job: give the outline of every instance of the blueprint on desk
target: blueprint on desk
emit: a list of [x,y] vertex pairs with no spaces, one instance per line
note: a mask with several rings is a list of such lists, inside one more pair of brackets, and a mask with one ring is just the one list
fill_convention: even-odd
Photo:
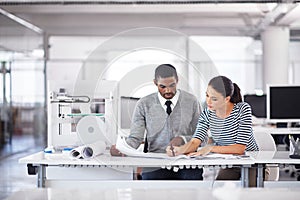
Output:
[[128,156],[137,157],[151,158],[168,159],[172,160],[183,159],[198,159],[196,160],[205,159],[239,159],[244,157],[236,155],[231,154],[227,154],[211,153],[207,154],[209,155],[201,156],[194,156],[180,155],[173,157],[168,156],[166,153],[145,153],[134,148],[130,146],[126,143],[125,137],[123,137],[119,136],[116,143],[116,148],[122,153]]
[[126,143],[125,137],[121,137],[119,136],[116,143],[116,148],[122,153],[128,156],[138,157],[151,158],[169,159],[174,160],[184,158],[188,159],[192,157],[190,157],[186,155],[181,155],[173,157],[168,156],[166,153],[145,153],[134,148],[130,146]]

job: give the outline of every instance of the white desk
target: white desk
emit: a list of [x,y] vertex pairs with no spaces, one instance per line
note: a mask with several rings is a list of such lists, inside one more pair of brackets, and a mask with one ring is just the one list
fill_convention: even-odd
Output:
[[292,134],[290,135],[295,134],[300,134],[300,128],[270,128],[269,132],[272,134]]
[[293,165],[300,164],[300,159],[293,159],[289,158],[289,152],[287,151],[258,151],[254,152],[247,152],[247,154],[253,156],[251,157],[255,158],[255,162],[257,165],[258,169],[257,182],[258,187],[263,187],[263,168],[264,168],[266,164],[270,164],[287,165]]
[[279,128],[268,126],[253,126],[253,130],[255,131],[269,133],[274,135],[278,135],[295,134],[300,134],[300,128]]
[[154,200],[170,199],[174,200],[191,199],[227,200],[251,200],[255,199],[290,200],[299,200],[300,192],[299,188],[295,189],[282,188],[278,189],[254,188],[230,188],[222,187],[214,189],[189,188],[163,189],[159,188],[153,189],[147,187],[138,189],[130,187],[122,189],[116,187],[113,189],[106,189],[102,187],[96,190],[88,190],[74,189],[70,190],[62,189],[36,189],[17,192],[5,200],[17,200],[21,199],[40,200],[66,200],[64,199],[80,200],[84,199],[89,200],[99,199],[104,200],[141,200],[139,199],[148,200]]
[[113,157],[107,154],[102,155],[90,160],[73,160],[61,154],[51,155],[45,156],[44,152],[41,152],[25,157],[19,160],[20,163],[26,163],[29,169],[37,169],[38,179],[37,187],[47,187],[62,186],[65,184],[71,184],[70,180],[77,181],[82,183],[87,182],[95,183],[95,181],[112,180],[132,180],[134,171],[138,167],[161,167],[170,168],[174,166],[181,168],[184,167],[197,168],[201,168],[205,166],[232,167],[234,166],[241,167],[242,171],[241,185],[244,187],[248,187],[248,169],[254,164],[254,160],[250,158],[242,159],[203,159],[199,160],[193,159],[180,159],[174,160],[149,158],[127,157]]

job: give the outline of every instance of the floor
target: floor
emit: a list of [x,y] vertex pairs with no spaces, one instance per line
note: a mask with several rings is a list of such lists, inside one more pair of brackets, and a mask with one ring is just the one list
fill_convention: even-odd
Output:
[[27,175],[27,169],[26,164],[19,164],[18,160],[23,157],[42,150],[44,147],[33,138],[34,137],[29,135],[27,136],[17,136],[13,138],[11,144],[5,144],[0,150],[0,173],[1,171],[0,180],[0,200],[4,199],[9,196],[16,191],[23,189],[28,189],[36,187],[36,176],[31,176]]
[[[33,136],[18,136],[13,138],[12,144],[6,144],[0,151],[0,173],[1,171],[0,180],[0,200],[5,199],[13,193],[20,190],[36,188],[36,176],[31,176],[27,175],[27,168],[25,164],[19,164],[18,160],[23,157],[42,150],[44,145],[34,140]],[[296,180],[296,177],[291,177],[289,172],[287,170],[289,169],[281,169],[280,174],[280,180]]]

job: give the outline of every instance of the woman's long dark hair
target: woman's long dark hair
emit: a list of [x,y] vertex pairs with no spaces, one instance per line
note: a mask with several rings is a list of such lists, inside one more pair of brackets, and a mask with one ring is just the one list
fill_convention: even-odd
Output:
[[230,96],[230,102],[233,103],[237,103],[242,102],[242,97],[240,91],[240,89],[236,83],[232,83],[232,81],[228,78],[224,76],[218,76],[211,79],[208,85],[215,89],[216,91],[220,93],[225,97]]

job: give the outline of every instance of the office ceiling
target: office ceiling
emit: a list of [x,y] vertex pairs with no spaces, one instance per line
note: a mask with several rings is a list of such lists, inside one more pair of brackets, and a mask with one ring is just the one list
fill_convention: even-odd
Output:
[[[300,40],[300,4],[295,1],[290,1],[278,4],[271,1],[232,1],[228,0],[218,1],[205,0],[207,1],[162,1],[158,0],[154,1],[125,1],[121,0],[117,1],[85,0],[78,1],[74,0],[15,0],[13,1],[7,0],[4,2],[0,2],[0,41],[0,49],[17,49],[16,45],[12,47],[7,45],[3,38],[7,38],[10,36],[20,37],[24,39],[27,36],[34,36],[38,37],[42,33],[58,36],[110,36],[129,29],[144,27],[162,27],[176,30],[188,35],[194,35],[235,36],[248,36],[259,38],[261,32],[270,25],[289,26],[291,31],[291,40]],[[31,31],[32,28],[26,22],[34,25],[35,31]],[[22,20],[18,22],[10,14]]]

